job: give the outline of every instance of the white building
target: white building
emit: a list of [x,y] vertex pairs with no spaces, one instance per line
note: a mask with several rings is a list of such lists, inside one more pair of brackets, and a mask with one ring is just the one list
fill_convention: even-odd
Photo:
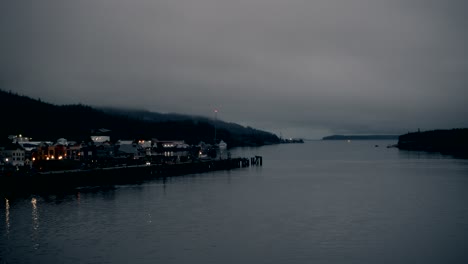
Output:
[[42,145],[40,144],[44,144],[53,145],[53,142],[51,141],[28,141],[26,142],[18,142],[19,145],[27,152],[29,152],[35,149],[36,149]]
[[24,137],[20,134],[18,135],[11,135],[8,137],[13,143],[17,143],[28,142],[32,139],[28,137]]
[[24,166],[25,162],[25,150],[19,145],[15,144],[11,144],[4,149],[1,154],[3,160],[2,161],[3,164],[17,166]]
[[69,145],[68,144],[68,143],[67,139],[63,138],[61,138],[57,140],[57,144],[65,146]]
[[91,136],[91,140],[95,143],[102,143],[108,141],[110,141],[110,136],[104,136],[100,135],[98,136]]

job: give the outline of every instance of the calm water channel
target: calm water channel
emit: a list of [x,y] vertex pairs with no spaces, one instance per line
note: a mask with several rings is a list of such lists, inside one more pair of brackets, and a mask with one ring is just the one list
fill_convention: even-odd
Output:
[[0,197],[0,263],[332,263],[468,263],[468,160],[418,152],[408,152],[384,148],[392,141],[338,141],[334,142],[312,141],[304,144],[280,145],[232,150],[234,156],[262,155],[264,159],[263,167],[258,167],[154,180],[139,184],[114,186],[109,188],[85,187],[66,194],[29,194],[16,197]]

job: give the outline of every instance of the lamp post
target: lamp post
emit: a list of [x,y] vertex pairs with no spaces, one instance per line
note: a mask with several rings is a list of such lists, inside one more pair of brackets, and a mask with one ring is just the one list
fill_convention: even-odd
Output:
[[217,126],[216,121],[217,123],[217,117],[218,109],[215,109],[214,112],[215,116],[214,121],[214,144],[216,144],[217,130]]

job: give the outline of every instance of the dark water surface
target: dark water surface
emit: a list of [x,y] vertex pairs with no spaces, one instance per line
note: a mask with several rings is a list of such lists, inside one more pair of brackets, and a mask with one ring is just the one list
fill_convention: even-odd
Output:
[[0,197],[0,263],[468,263],[468,160],[418,152],[408,152],[384,148],[392,141],[354,141],[349,143],[342,141],[313,141],[302,144],[278,145],[232,151],[234,156],[262,155],[264,159],[263,167],[257,167],[153,180],[137,185],[121,185],[108,188],[81,188],[68,194],[26,195],[19,197]]

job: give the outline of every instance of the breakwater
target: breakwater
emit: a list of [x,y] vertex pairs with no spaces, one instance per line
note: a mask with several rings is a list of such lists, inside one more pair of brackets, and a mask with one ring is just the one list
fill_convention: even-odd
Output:
[[121,184],[129,184],[136,183],[156,178],[201,173],[220,170],[228,170],[253,166],[262,166],[263,160],[261,156],[256,156],[251,158],[235,158],[219,160],[201,160],[183,163],[173,163],[146,165],[139,165],[99,168],[83,170],[75,170],[40,172],[32,174],[20,174],[14,173],[0,177],[0,192],[37,191],[50,190],[52,189],[57,190],[73,188],[84,186],[101,186]]

